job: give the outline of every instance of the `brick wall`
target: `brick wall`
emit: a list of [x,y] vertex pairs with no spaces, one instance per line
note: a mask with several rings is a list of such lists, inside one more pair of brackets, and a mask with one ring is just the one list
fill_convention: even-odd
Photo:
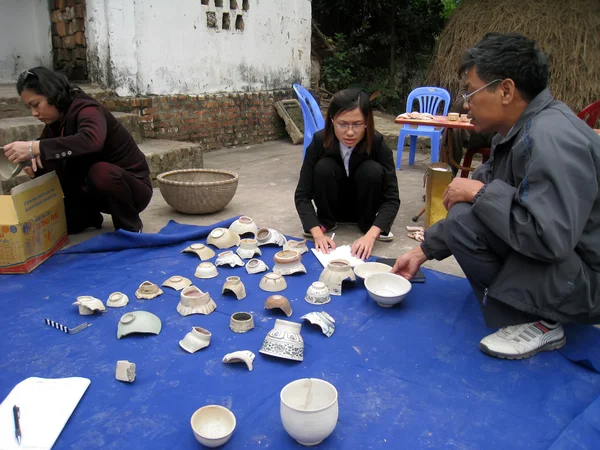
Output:
[[276,101],[293,98],[292,90],[279,90],[248,93],[208,94],[204,95],[178,95],[125,98],[109,98],[101,100],[109,110],[139,114],[143,137],[165,139],[199,142],[204,150],[210,150],[222,147],[256,143],[283,138],[286,134],[283,121],[278,115],[274,106]]
[[88,80],[86,50],[85,27],[85,0],[49,0],[52,26],[53,61],[54,69],[64,72],[71,80]]

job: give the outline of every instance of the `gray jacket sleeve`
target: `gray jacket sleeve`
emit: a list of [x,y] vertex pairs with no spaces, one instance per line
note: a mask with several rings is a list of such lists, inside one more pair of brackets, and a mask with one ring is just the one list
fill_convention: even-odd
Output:
[[527,257],[546,262],[557,262],[565,259],[575,248],[590,214],[598,189],[597,175],[593,161],[591,144],[565,119],[553,129],[533,130],[525,136],[527,144],[523,155],[513,155],[512,164],[525,164],[525,175],[518,187],[514,187],[499,179],[492,180],[473,206],[473,211],[484,224],[515,251]]

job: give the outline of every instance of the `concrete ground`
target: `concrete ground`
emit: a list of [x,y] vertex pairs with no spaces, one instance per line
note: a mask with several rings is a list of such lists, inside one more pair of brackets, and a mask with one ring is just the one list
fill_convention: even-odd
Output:
[[[172,209],[163,199],[159,189],[155,189],[153,198],[149,206],[142,214],[144,225],[144,232],[151,233],[157,232],[171,220],[186,224],[207,225],[235,216],[244,215],[251,216],[259,226],[265,226],[276,229],[290,236],[301,237],[302,227],[296,212],[293,197],[302,160],[302,145],[292,145],[290,141],[272,141],[263,144],[223,149],[204,153],[204,167],[230,170],[239,174],[239,184],[236,194],[228,206],[220,212],[208,215],[196,216],[180,214]],[[408,154],[405,150],[402,168],[397,174],[401,201],[400,210],[392,229],[396,239],[390,243],[376,242],[373,252],[376,256],[389,257],[397,257],[418,244],[413,240],[406,237],[406,225],[414,225],[411,219],[424,205],[423,198],[424,193],[423,178],[429,159],[428,155],[417,153],[415,166],[409,167],[407,163]],[[335,240],[339,245],[350,244],[361,235],[357,228],[351,225],[341,225],[336,232]],[[441,262],[428,262],[425,266],[447,273],[464,276],[453,257]],[[105,216],[105,222],[102,230],[89,231],[70,237],[70,245],[81,242],[100,233],[114,230],[110,216]],[[423,224],[422,218],[418,224]]]

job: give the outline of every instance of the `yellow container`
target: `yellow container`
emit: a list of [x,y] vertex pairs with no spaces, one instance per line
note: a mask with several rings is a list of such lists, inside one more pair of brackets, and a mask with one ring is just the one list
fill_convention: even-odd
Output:
[[427,228],[440,220],[444,219],[447,215],[447,211],[442,202],[443,195],[447,187],[453,179],[453,175],[450,166],[445,163],[433,163],[428,166],[426,177],[426,196],[425,219],[425,228]]

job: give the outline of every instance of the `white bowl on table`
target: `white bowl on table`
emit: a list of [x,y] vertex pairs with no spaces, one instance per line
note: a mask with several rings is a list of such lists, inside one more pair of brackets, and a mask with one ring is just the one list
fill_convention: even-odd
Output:
[[365,286],[371,298],[381,307],[390,307],[402,301],[410,291],[412,287],[411,283],[405,277],[391,273],[376,273],[368,276],[365,280]]
[[207,447],[214,448],[225,444],[230,438],[236,426],[236,420],[234,414],[228,409],[219,405],[207,405],[195,411],[191,418],[191,427],[198,442]]
[[377,262],[365,262],[354,267],[354,271],[357,277],[364,279],[373,274],[378,273],[384,273],[391,272],[392,267],[386,264],[381,263]]

